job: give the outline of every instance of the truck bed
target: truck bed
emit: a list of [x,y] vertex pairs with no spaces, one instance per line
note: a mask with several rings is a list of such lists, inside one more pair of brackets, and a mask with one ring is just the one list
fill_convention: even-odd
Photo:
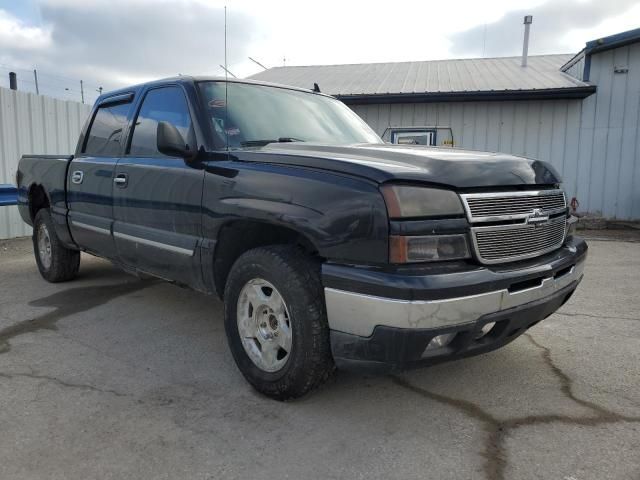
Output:
[[20,160],[16,180],[18,191],[17,203],[21,216],[26,223],[32,226],[32,220],[29,208],[29,195],[34,193],[35,189],[41,188],[45,193],[53,214],[58,213],[66,216],[66,180],[68,168],[74,155],[23,155]]

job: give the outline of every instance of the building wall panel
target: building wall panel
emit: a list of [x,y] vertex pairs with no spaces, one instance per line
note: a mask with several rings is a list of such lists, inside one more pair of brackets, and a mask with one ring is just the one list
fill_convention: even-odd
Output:
[[[569,200],[575,196],[579,203],[579,211],[613,219],[640,220],[640,144],[639,133],[640,111],[640,44],[637,43],[592,55],[590,80],[597,85],[597,93],[583,99],[528,101],[466,102],[447,102],[414,104],[412,117],[406,113],[412,111],[406,104],[367,105],[367,119],[375,108],[381,112],[375,125],[370,123],[380,135],[390,126],[405,126],[434,125],[452,128],[455,147],[504,152],[545,160],[554,165],[563,176]],[[614,66],[628,68],[628,73],[614,73]],[[359,113],[363,107],[352,107]]]
[[564,154],[563,175],[566,187],[568,191],[577,193],[578,177],[580,169],[579,162],[580,130],[580,125],[582,113],[582,103],[574,101],[566,101],[566,112],[567,116],[564,142],[563,149]]
[[[640,100],[640,42],[597,54],[591,56],[591,77],[598,87],[594,117],[594,141],[606,142],[605,148],[594,143],[591,165],[591,188],[600,185],[589,197],[606,218],[640,219],[638,177],[631,181],[624,177],[634,178],[635,173],[640,167],[639,152],[635,146],[638,142],[638,107]],[[615,68],[626,67],[626,73],[616,73]]]
[[633,201],[634,194],[639,196],[637,182],[634,193],[633,175],[640,152],[635,149],[638,138],[638,128],[640,108],[640,47],[619,49],[614,60],[617,65],[626,65],[629,70],[627,74],[614,74],[614,84],[618,87],[614,91],[614,110],[620,111],[616,116],[616,123],[619,118],[620,136],[620,154],[617,175],[611,175],[608,184],[608,195],[616,199],[616,216],[622,218],[628,218],[633,210]]
[[565,70],[565,74],[566,73],[572,76],[577,79],[582,81],[584,77],[584,68],[585,62],[583,54],[582,58],[572,65],[572,66]]

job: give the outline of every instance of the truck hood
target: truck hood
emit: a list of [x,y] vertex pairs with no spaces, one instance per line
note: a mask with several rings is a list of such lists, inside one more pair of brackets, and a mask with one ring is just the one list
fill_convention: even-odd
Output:
[[379,144],[363,144],[340,146],[296,142],[294,143],[273,143],[252,151],[246,159],[250,160],[315,168],[364,177],[380,183],[393,180],[419,181],[443,185],[460,189],[479,187],[539,185],[549,185],[561,182],[561,178],[555,169],[546,162],[500,153],[473,151],[447,147],[434,147]]

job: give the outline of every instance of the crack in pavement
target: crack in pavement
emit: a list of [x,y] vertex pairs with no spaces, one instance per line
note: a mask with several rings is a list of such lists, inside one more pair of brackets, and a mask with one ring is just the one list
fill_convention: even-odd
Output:
[[555,312],[554,314],[556,315],[574,317],[578,317],[582,316],[587,317],[599,319],[624,320],[640,321],[640,318],[629,317],[619,316],[610,316],[591,314],[586,313],[568,312]]
[[63,290],[42,298],[29,302],[29,306],[44,307],[55,307],[52,311],[45,313],[32,319],[25,320],[0,330],[0,354],[7,353],[11,348],[9,340],[18,336],[42,330],[48,330],[53,331],[57,330],[57,322],[65,317],[86,311],[106,303],[120,296],[140,290],[158,282],[147,280],[139,280],[115,284],[106,284],[80,287]]
[[73,388],[87,390],[102,393],[106,393],[121,397],[126,397],[130,395],[114,390],[108,389],[104,389],[88,384],[84,384],[68,382],[52,376],[36,374],[18,373],[4,373],[0,372],[0,378],[5,378],[9,379],[18,378],[27,378],[52,382],[64,388]]
[[559,367],[554,363],[551,354],[551,349],[541,344],[534,339],[531,334],[525,332],[524,336],[536,347],[542,351],[542,356],[545,363],[553,372],[560,381],[561,385],[561,390],[564,395],[571,400],[581,405],[586,408],[594,411],[604,418],[610,417],[615,418],[624,419],[625,417],[610,411],[601,406],[589,401],[578,398],[573,392],[573,380]]
[[394,383],[423,397],[452,407],[461,411],[470,417],[482,422],[487,436],[484,450],[480,455],[486,460],[483,469],[488,480],[504,480],[507,463],[507,456],[504,443],[508,434],[515,429],[541,424],[558,423],[586,426],[595,426],[623,422],[640,422],[640,417],[622,415],[611,411],[599,405],[576,397],[572,390],[573,382],[571,378],[553,362],[550,349],[542,345],[533,339],[529,333],[524,334],[535,347],[541,350],[544,363],[548,366],[560,382],[563,395],[570,400],[592,411],[594,415],[575,417],[553,414],[524,416],[506,420],[500,420],[479,406],[469,401],[435,393],[421,387],[414,385],[401,376],[390,376]]

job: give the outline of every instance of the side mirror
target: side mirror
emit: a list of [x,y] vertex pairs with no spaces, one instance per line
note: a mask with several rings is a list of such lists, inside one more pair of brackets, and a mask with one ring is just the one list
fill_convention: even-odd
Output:
[[168,122],[163,121],[158,123],[157,128],[157,150],[168,156],[177,157],[181,157],[188,160],[194,158],[197,152],[195,150],[191,150],[178,130],[174,125]]

